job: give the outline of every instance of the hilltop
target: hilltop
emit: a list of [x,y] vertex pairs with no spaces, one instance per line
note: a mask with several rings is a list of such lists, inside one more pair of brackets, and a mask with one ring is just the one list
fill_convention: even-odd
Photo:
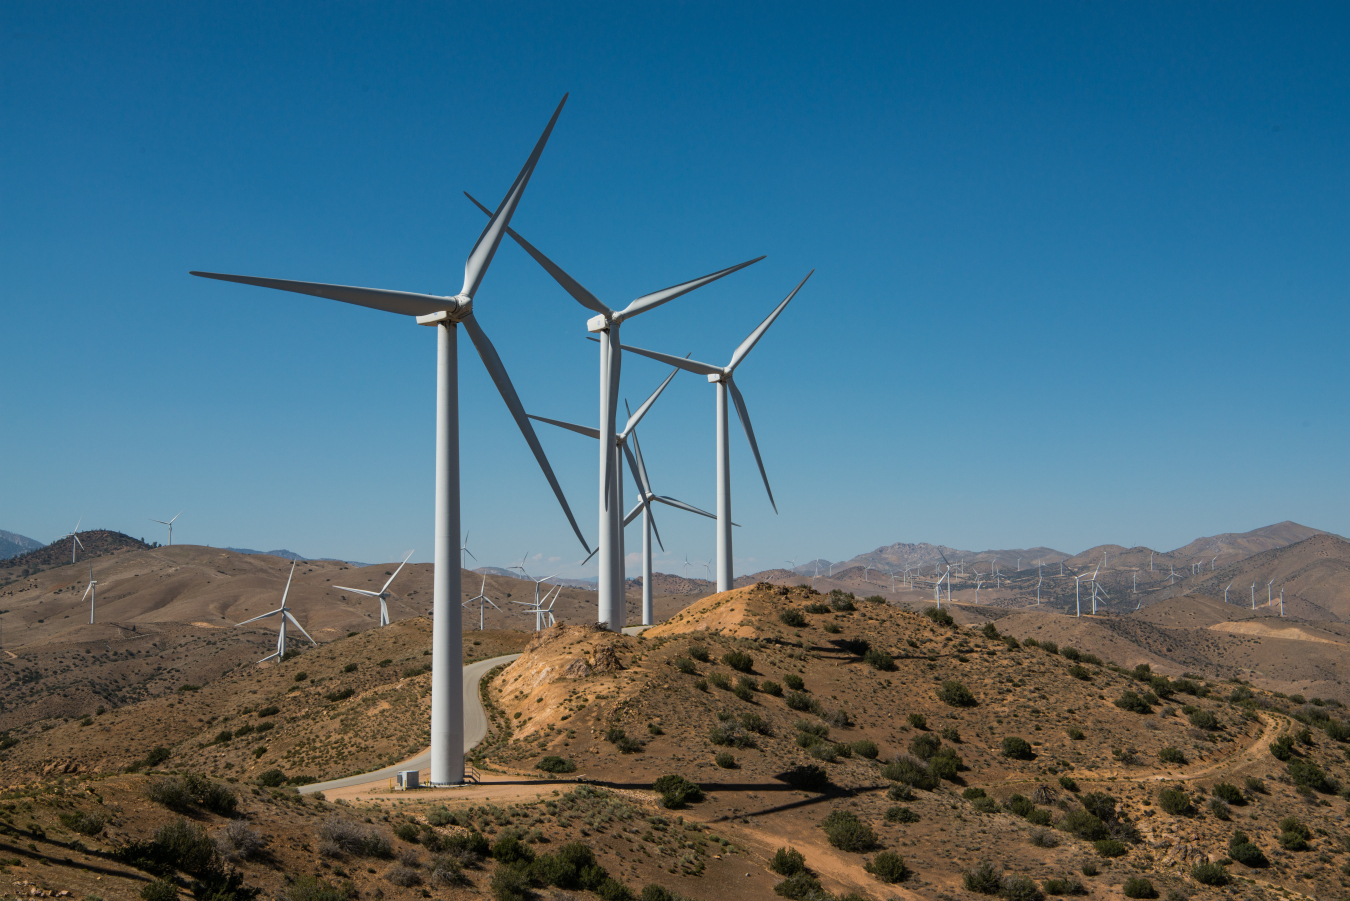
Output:
[[67,566],[71,566],[73,545],[75,550],[76,564],[96,558],[148,549],[152,546],[122,533],[108,530],[91,530],[79,532],[79,546],[75,546],[75,540],[68,536],[47,545],[8,558],[0,562],[0,585],[40,569]]

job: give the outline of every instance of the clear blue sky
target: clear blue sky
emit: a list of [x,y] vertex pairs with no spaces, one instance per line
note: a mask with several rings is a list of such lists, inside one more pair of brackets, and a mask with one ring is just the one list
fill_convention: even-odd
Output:
[[[738,371],[780,507],[773,515],[740,432],[732,445],[737,573],[818,555],[837,560],[895,541],[929,541],[975,549],[1043,544],[1074,552],[1105,541],[1172,548],[1201,535],[1289,520],[1350,534],[1346,478],[1350,236],[1350,8],[1344,4],[838,4],[141,4],[9,2],[0,7],[0,310],[5,382],[0,527],[50,541],[77,522],[164,540],[147,518],[182,514],[177,540],[376,560],[431,551],[434,336],[407,319],[332,302],[189,278],[191,268],[454,294],[482,219],[459,192],[499,200],[563,92],[572,93],[514,225],[610,304],[764,253],[765,262],[632,321],[624,341],[720,362],[811,267],[818,273]],[[460,337],[465,519],[479,562],[506,565],[527,551],[578,576],[579,548],[467,339]],[[597,364],[582,310],[515,246],[503,245],[475,304],[531,412],[589,423],[597,416]],[[713,388],[682,374],[640,431],[657,490],[705,507],[713,505]],[[595,451],[588,438],[540,430],[588,540],[595,537]],[[667,549],[658,569],[713,556],[712,524],[670,512],[660,518]],[[622,393],[638,402],[665,371],[629,356]]]

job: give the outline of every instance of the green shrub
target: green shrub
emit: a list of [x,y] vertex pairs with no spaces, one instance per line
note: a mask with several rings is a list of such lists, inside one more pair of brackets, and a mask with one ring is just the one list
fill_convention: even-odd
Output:
[[1220,820],[1227,821],[1231,819],[1231,810],[1228,804],[1220,799],[1216,798],[1211,798],[1208,804],[1208,808],[1213,815]]
[[695,675],[697,671],[695,663],[691,659],[683,657],[677,657],[672,660],[672,665],[680,672],[687,675]]
[[973,800],[977,798],[981,798],[986,797],[986,793],[984,789],[979,787],[969,787],[962,791],[962,797],[967,800]]
[[923,714],[917,713],[910,713],[907,718],[910,725],[916,729],[923,730],[927,728],[926,718]]
[[1218,729],[1220,725],[1218,720],[1212,712],[1202,709],[1198,709],[1190,714],[1188,718],[1191,725],[1196,728],[1208,731],[1213,731]]
[[1046,894],[1058,896],[1069,896],[1088,895],[1088,890],[1077,877],[1069,877],[1065,878],[1052,878],[1044,881],[1043,886]]
[[1004,806],[1015,815],[1023,818],[1035,808],[1033,803],[1023,795],[1016,793],[1010,797]]
[[962,877],[963,887],[968,891],[980,894],[991,895],[998,894],[1001,887],[1001,878],[998,870],[988,861],[982,861],[970,869],[963,872]]
[[1246,804],[1246,798],[1242,793],[1235,785],[1225,782],[1221,782],[1214,785],[1211,790],[1211,794],[1215,797],[1227,803],[1239,806]]
[[350,901],[348,890],[355,891],[350,882],[345,884],[343,888],[336,887],[326,881],[307,875],[300,875],[295,878],[294,882],[290,883],[281,897],[286,901]]
[[1080,741],[1085,739],[1085,734],[1079,727],[1070,727],[1066,730],[1066,734],[1072,741]]
[[1161,762],[1176,765],[1185,765],[1187,761],[1184,753],[1180,750],[1174,747],[1169,746],[1161,749],[1158,756]]
[[902,783],[892,785],[888,790],[887,795],[888,799],[894,801],[911,801],[915,799],[910,785]]
[[713,685],[723,690],[731,690],[732,686],[731,680],[726,674],[718,672],[713,672],[709,674],[708,679]]
[[783,688],[779,683],[771,680],[766,680],[761,683],[760,690],[765,694],[776,697],[781,697],[783,694]]
[[270,769],[260,774],[256,779],[257,784],[264,787],[278,787],[284,784],[286,780],[285,774],[280,769]]
[[950,614],[944,609],[936,607],[924,609],[923,614],[936,624],[944,626],[954,626],[954,621]]
[[715,762],[718,767],[726,769],[733,769],[737,767],[735,756],[731,752],[723,751],[715,754]]
[[913,823],[919,821],[919,815],[908,807],[898,806],[893,806],[888,808],[885,814],[886,821],[892,823]]
[[1070,792],[1077,793],[1079,788],[1076,782],[1073,778],[1066,775],[1062,775],[1058,777],[1058,781],[1062,788]]
[[676,774],[670,774],[658,778],[653,785],[653,789],[660,795],[662,807],[673,809],[681,807],[688,803],[702,801],[703,793],[700,787],[681,776]]
[[320,855],[331,857],[389,858],[393,856],[392,848],[388,840],[374,827],[332,816],[319,825],[318,831]]
[[821,824],[831,845],[841,850],[855,852],[864,852],[876,847],[877,837],[871,827],[864,823],[851,811],[838,809],[831,812]]
[[576,764],[569,759],[554,755],[544,756],[536,765],[536,768],[548,773],[570,773],[576,771]]
[[941,741],[937,736],[929,734],[921,734],[912,739],[909,744],[910,753],[922,760],[929,760],[935,756],[941,745]]
[[882,851],[865,865],[865,869],[876,877],[879,881],[890,884],[898,883],[904,880],[908,873],[903,857],[893,851]]
[[1001,882],[999,893],[1006,901],[1042,901],[1044,895],[1032,879],[1024,875],[1005,876]]
[[798,790],[820,793],[828,790],[830,783],[829,776],[823,768],[815,764],[796,765],[775,777]]
[[1209,886],[1220,887],[1228,885],[1230,877],[1224,867],[1217,863],[1209,862],[1195,864],[1191,869],[1191,875],[1196,881]]
[[158,780],[147,789],[147,796],[153,801],[180,813],[188,813],[197,807],[227,817],[233,817],[237,810],[237,797],[231,789],[195,774],[189,774],[184,776]]
[[1029,742],[1019,737],[1011,736],[1004,738],[1002,742],[1002,753],[1004,757],[1020,760],[1029,760],[1034,759],[1035,755]]
[[832,609],[838,612],[851,612],[857,609],[854,603],[855,599],[853,593],[844,593],[842,590],[836,589],[829,594],[829,602]]
[[1091,670],[1078,664],[1075,664],[1068,669],[1068,674],[1074,678],[1083,681],[1092,681],[1093,674]]
[[738,682],[732,690],[733,694],[739,699],[746,702],[753,702],[754,692],[750,687],[742,682]]
[[862,739],[852,742],[849,746],[853,754],[865,759],[876,759],[879,754],[879,748],[875,743],[867,739]]
[[870,648],[863,656],[864,663],[879,671],[889,672],[898,670],[892,655],[875,648]]
[[452,825],[456,823],[456,816],[447,808],[442,806],[429,810],[426,815],[427,822],[434,827]]
[[958,773],[963,767],[963,762],[959,755],[951,747],[942,747],[928,763],[930,773],[939,779],[954,781],[958,778]]
[[734,670],[747,673],[751,672],[753,667],[753,658],[747,653],[740,651],[731,651],[723,655],[722,662]]
[[[347,688],[341,690],[325,694],[325,698],[330,702],[339,702],[347,699],[353,696],[355,692],[352,688]],[[237,737],[240,733],[236,732]]]
[[1287,765],[1290,777],[1297,788],[1326,793],[1334,792],[1338,787],[1334,781],[1328,778],[1324,771],[1316,764],[1308,760],[1293,759],[1289,761]]
[[1124,884],[1122,890],[1125,897],[1133,899],[1147,899],[1156,898],[1158,894],[1150,880],[1142,877],[1130,877]]
[[533,896],[531,879],[527,867],[519,866],[498,866],[492,876],[489,885],[495,901],[529,901]]
[[807,693],[799,691],[791,691],[786,695],[785,700],[788,707],[794,710],[804,712],[819,712],[820,706],[818,702]]
[[980,813],[989,814],[999,813],[1001,808],[997,801],[989,797],[981,797],[975,799],[972,803],[973,808]]
[[1115,706],[1121,709],[1141,714],[1147,714],[1152,712],[1152,709],[1148,702],[1136,692],[1129,690],[1125,690],[1115,702]]
[[803,691],[805,687],[802,677],[796,674],[786,674],[783,679],[784,684],[790,689],[794,691]]
[[931,772],[929,768],[920,761],[911,757],[898,757],[883,768],[882,773],[883,777],[889,780],[902,783],[915,788],[931,791],[939,785],[939,778]]
[[802,853],[793,848],[785,847],[777,850],[769,865],[771,870],[781,876],[792,876],[806,871],[805,857]]
[[359,664],[356,662],[352,662],[347,664],[343,667],[343,673],[349,673],[356,672],[359,668]]
[[1278,737],[1270,746],[1271,754],[1280,760],[1287,762],[1293,757],[1293,748],[1294,740],[1292,736],[1286,734]]
[[1128,851],[1128,846],[1122,842],[1115,839],[1100,839],[1094,842],[1094,850],[1101,856],[1107,858],[1115,858],[1125,855]]
[[812,757],[827,763],[832,763],[836,761],[838,754],[834,745],[822,742],[818,742],[811,745],[807,750]]
[[502,831],[495,842],[491,846],[491,855],[493,859],[503,864],[523,863],[527,864],[533,862],[535,858],[535,851],[524,841],[520,832],[509,828]]
[[1060,828],[1084,840],[1093,841],[1109,838],[1109,832],[1101,819],[1085,810],[1076,809],[1068,811],[1059,823]]
[[814,901],[823,897],[823,889],[818,879],[805,871],[789,877],[776,885],[774,890],[776,894],[794,901]]
[[1268,861],[1261,849],[1253,843],[1245,833],[1237,830],[1230,839],[1228,852],[1230,858],[1246,866],[1257,868],[1262,868],[1268,866]]
[[158,878],[141,887],[140,896],[144,901],[177,901],[178,895],[177,885],[173,881],[163,878]]
[[804,628],[807,624],[806,617],[802,611],[794,608],[787,608],[779,612],[779,618],[782,623],[792,628]]
[[1025,817],[1027,821],[1033,825],[1040,826],[1049,826],[1052,821],[1051,813],[1047,810],[1037,808],[1029,812]]
[[61,813],[59,817],[62,824],[71,831],[81,834],[91,836],[99,834],[104,827],[106,820],[101,814],[91,814],[80,811],[70,813]]
[[396,837],[403,841],[415,844],[420,842],[421,832],[414,823],[402,823],[394,827],[394,833]]
[[1164,788],[1159,793],[1159,806],[1166,812],[1173,815],[1183,815],[1188,816],[1194,813],[1194,808],[1189,795],[1181,788]]
[[743,749],[756,747],[756,743],[752,735],[744,730],[739,724],[732,722],[725,722],[711,728],[709,734],[709,740],[713,745]]
[[976,700],[971,692],[960,682],[953,680],[945,680],[938,691],[938,698],[949,705],[960,708],[976,706]]
[[831,608],[827,604],[818,602],[812,602],[804,606],[804,611],[809,614],[827,614],[831,612]]

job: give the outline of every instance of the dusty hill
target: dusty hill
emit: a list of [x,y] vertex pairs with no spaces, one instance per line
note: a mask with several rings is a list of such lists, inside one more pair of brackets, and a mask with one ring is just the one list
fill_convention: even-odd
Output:
[[1330,534],[1325,532],[1289,521],[1276,524],[1241,533],[1229,533],[1199,538],[1173,552],[1177,557],[1210,559],[1217,555],[1219,566],[1266,551],[1291,545],[1314,536]]
[[1068,555],[1048,547],[1021,549],[986,550],[977,552],[924,543],[896,543],[853,558],[841,564],[836,564],[836,575],[841,567],[870,567],[888,572],[901,572],[907,567],[943,565],[943,557],[954,566],[963,559],[967,565],[975,563],[997,564],[1004,569],[1017,569],[1019,559],[1023,568],[1033,566],[1037,560],[1049,563],[1065,559]]
[[[705,596],[713,592],[716,584],[703,579],[687,578],[677,575],[654,572],[652,581],[654,597],[658,595],[691,595],[697,597]],[[639,577],[630,581],[632,586],[640,591],[643,580]]]
[[[66,537],[43,547],[22,553],[0,562],[0,585],[41,569],[71,565],[71,555],[74,539]],[[148,544],[119,532],[104,530],[91,530],[78,533],[81,546],[75,548],[77,563],[116,554],[122,554],[149,548]]]

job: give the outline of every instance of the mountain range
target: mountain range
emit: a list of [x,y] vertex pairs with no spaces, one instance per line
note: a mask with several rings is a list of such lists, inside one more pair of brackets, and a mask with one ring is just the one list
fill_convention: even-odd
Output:
[[0,529],[0,559],[8,559],[43,547],[42,543],[22,535]]

